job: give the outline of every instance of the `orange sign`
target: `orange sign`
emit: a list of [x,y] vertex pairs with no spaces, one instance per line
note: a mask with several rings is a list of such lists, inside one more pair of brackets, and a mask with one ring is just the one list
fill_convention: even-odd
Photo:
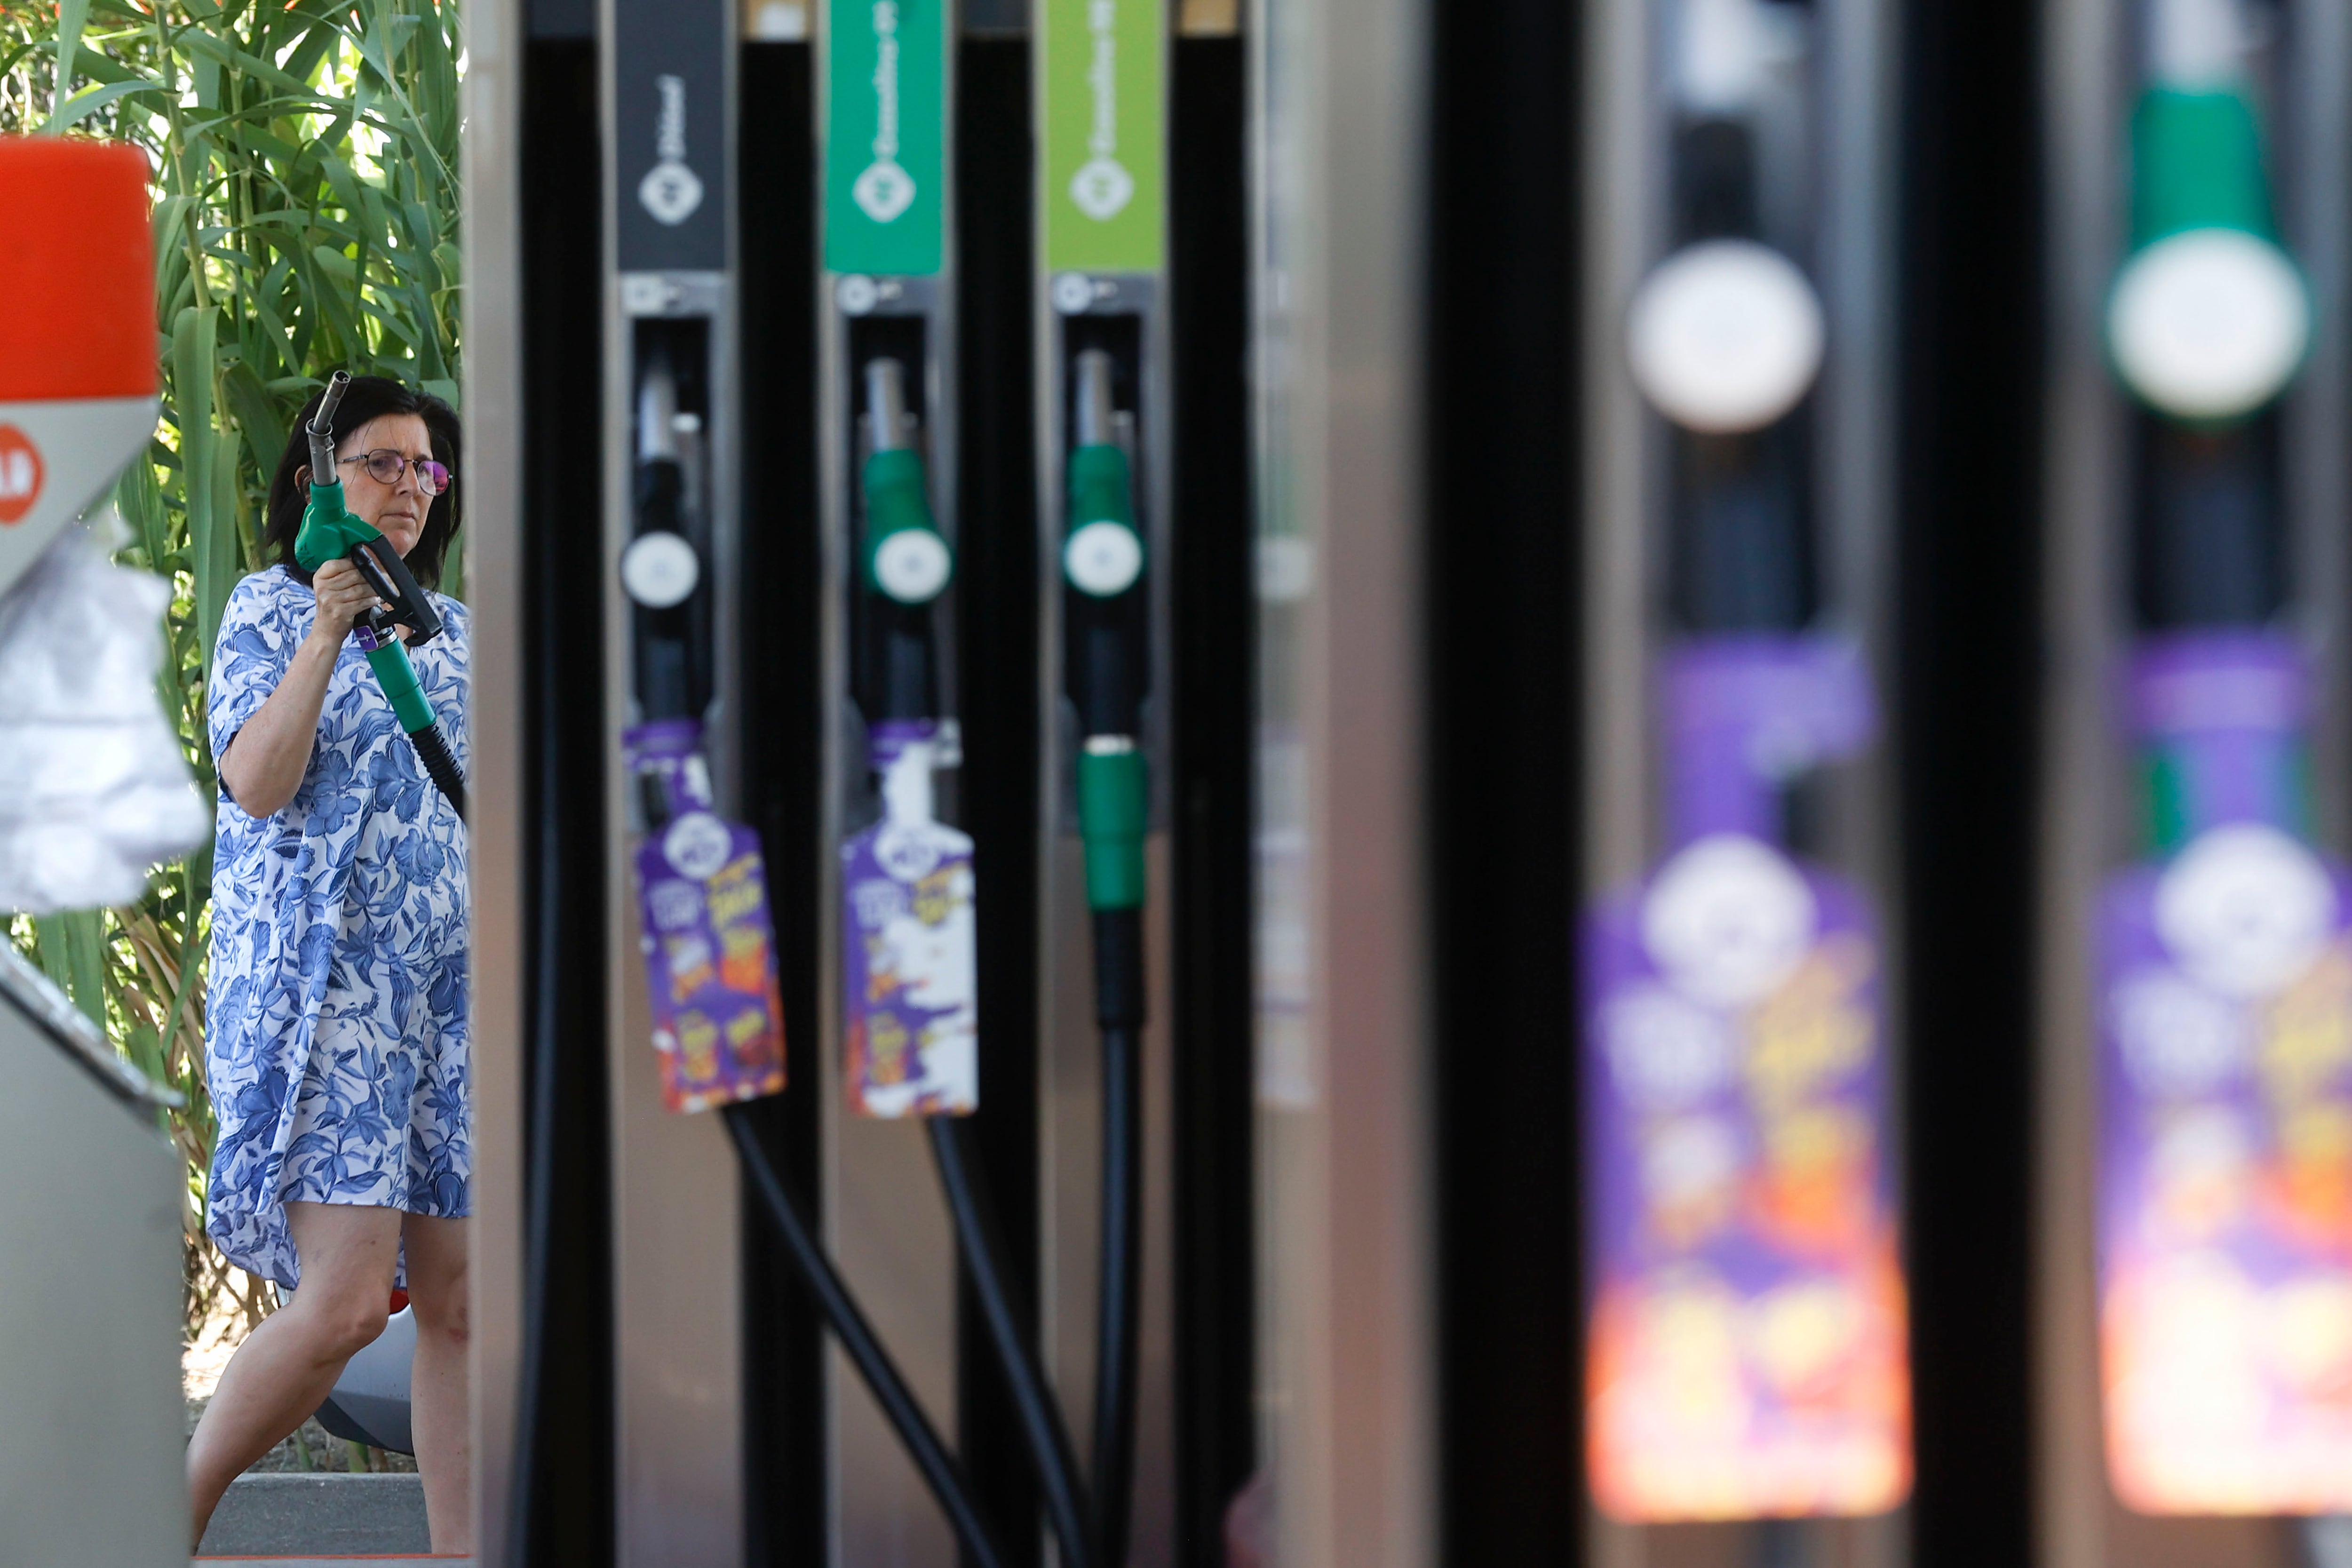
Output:
[[40,495],[46,473],[38,448],[14,425],[0,424],[0,525],[15,525],[27,514]]

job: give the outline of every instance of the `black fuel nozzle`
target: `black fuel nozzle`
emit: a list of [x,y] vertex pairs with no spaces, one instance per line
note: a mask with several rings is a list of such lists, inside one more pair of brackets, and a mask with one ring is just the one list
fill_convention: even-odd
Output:
[[678,397],[676,378],[667,355],[657,351],[648,358],[637,389],[635,448],[635,498],[637,508],[636,531],[685,533],[685,476],[677,437]]
[[649,720],[695,716],[708,704],[710,661],[707,605],[696,596],[702,584],[701,555],[695,542],[696,492],[681,431],[699,425],[694,416],[682,410],[678,378],[667,348],[657,342],[646,353],[636,387],[632,458],[633,536],[620,561],[623,584],[633,605],[634,669],[639,709]]
[[953,580],[954,554],[937,526],[929,498],[927,468],[912,438],[904,363],[892,357],[877,357],[864,366],[867,453],[861,473],[864,537],[861,579],[870,595],[867,641],[875,719],[936,718],[938,703],[932,607]]

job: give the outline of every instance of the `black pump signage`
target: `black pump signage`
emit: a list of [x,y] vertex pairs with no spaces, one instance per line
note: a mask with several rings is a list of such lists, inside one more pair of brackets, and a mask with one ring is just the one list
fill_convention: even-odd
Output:
[[677,0],[662,5],[617,5],[614,11],[615,204],[619,268],[625,272],[720,271],[727,267],[730,141],[727,110],[729,8],[724,0]]

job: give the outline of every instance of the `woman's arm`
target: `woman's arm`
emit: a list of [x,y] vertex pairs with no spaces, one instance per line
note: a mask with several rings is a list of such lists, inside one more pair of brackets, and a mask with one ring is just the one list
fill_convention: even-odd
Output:
[[358,616],[381,603],[349,561],[336,560],[322,565],[312,581],[318,611],[312,629],[297,650],[278,687],[241,729],[217,760],[220,776],[234,802],[253,817],[270,816],[290,803],[304,776],[315,740],[326,689],[340,649]]

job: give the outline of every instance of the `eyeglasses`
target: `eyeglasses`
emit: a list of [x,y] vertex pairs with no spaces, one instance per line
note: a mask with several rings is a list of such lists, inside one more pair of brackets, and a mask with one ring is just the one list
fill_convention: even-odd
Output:
[[363,463],[372,478],[387,486],[398,485],[405,468],[414,466],[419,488],[427,496],[438,496],[447,489],[454,477],[450,469],[439,462],[425,458],[411,458],[393,449],[378,448],[365,454],[340,459],[339,464]]

